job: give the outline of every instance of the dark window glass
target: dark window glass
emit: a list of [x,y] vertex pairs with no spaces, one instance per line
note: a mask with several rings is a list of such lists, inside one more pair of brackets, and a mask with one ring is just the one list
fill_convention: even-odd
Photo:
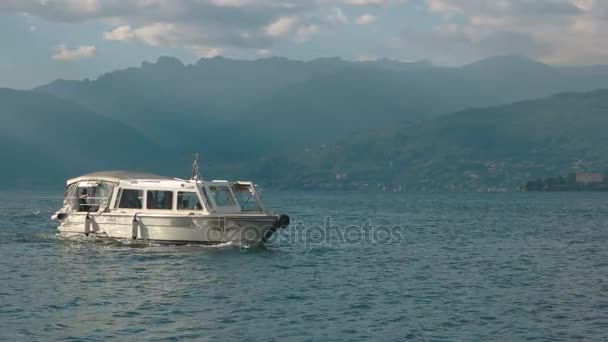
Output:
[[177,210],[201,210],[202,208],[198,197],[195,192],[177,192]]
[[119,208],[128,209],[141,209],[143,201],[143,190],[127,189],[123,189],[120,197]]
[[160,210],[171,210],[172,206],[173,192],[171,191],[163,191],[147,190],[147,209]]

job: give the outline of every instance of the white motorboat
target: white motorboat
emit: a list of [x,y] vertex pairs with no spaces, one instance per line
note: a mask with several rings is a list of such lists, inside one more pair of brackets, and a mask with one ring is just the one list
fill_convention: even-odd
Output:
[[207,181],[201,178],[195,160],[193,178],[187,180],[137,172],[113,171],[92,173],[68,180],[64,206],[51,217],[59,222],[58,229],[63,236],[92,236],[104,238],[143,240],[149,242],[176,244],[200,243],[205,244],[218,244],[230,242],[247,245],[251,245],[266,242],[275,231],[289,225],[289,216],[271,213],[265,210],[259,193],[252,182],[219,180]]

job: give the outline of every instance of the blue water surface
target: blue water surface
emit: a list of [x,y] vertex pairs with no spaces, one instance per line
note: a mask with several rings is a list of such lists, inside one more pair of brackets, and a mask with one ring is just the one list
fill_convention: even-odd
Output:
[[276,236],[266,248],[225,245],[219,247],[150,245],[143,243],[97,241],[93,239],[60,239],[49,217],[61,204],[62,193],[2,192],[0,198],[0,341],[66,340],[71,341],[224,341],[228,340],[265,341],[608,341],[608,193],[442,194],[267,192],[264,199],[270,209],[290,214],[293,225]]

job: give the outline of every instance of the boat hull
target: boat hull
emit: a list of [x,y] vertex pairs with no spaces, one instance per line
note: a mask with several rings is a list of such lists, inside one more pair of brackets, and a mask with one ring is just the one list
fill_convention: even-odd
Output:
[[272,215],[204,216],[172,216],[136,214],[132,215],[102,214],[72,213],[74,214],[65,214],[61,217],[58,229],[61,234],[67,236],[82,235],[106,238],[140,240],[154,242],[184,244],[192,243],[211,244],[218,244],[230,242],[247,245],[251,245],[264,242],[279,228],[277,216]]

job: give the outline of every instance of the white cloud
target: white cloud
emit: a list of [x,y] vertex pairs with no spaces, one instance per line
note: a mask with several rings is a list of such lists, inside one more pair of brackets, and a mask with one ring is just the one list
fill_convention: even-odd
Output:
[[181,48],[197,52],[199,47],[227,50],[242,49],[249,49],[253,51],[271,49],[275,42],[285,40],[296,42],[306,41],[323,32],[338,28],[340,24],[349,23],[348,9],[352,7],[379,6],[406,2],[408,0],[0,0],[0,13],[22,13],[54,22],[77,23],[92,21],[107,26],[102,34],[104,39],[114,41],[137,41],[151,46]]
[[135,38],[135,33],[129,25],[122,25],[124,26],[120,26],[109,32],[104,32],[104,37],[106,40],[123,41],[130,40]]
[[460,12],[461,10],[458,6],[454,5],[452,5],[452,2],[448,0],[449,1],[441,0],[427,0],[429,10],[431,11],[438,12]]
[[133,35],[140,40],[151,46],[159,47],[163,46],[167,46],[171,47],[174,42],[184,41],[187,38],[185,30],[178,30],[175,24],[169,23],[154,23],[154,24],[137,28]]
[[387,0],[343,0],[341,1],[345,4],[357,6],[383,5],[388,3],[391,1]]
[[297,21],[296,17],[291,16],[289,17],[281,17],[272,23],[265,27],[265,31],[267,35],[274,37],[279,37],[288,35],[294,27]]
[[264,31],[266,35],[273,37],[291,37],[296,43],[302,43],[309,40],[311,37],[320,32],[320,26],[312,23],[301,23],[301,20],[295,17],[282,17],[277,20],[266,27]]
[[357,24],[362,25],[368,25],[374,23],[377,19],[378,18],[374,15],[370,14],[366,14],[359,16],[356,20]]
[[211,3],[217,6],[222,7],[242,7],[247,5],[251,3],[253,1],[249,0],[211,0]]
[[191,48],[194,50],[198,57],[208,58],[212,58],[221,55],[223,50],[220,48],[216,48],[200,46],[198,46]]
[[78,48],[71,50],[63,44],[56,46],[56,53],[51,57],[55,60],[66,61],[71,61],[78,60],[91,57],[96,54],[96,47],[91,45],[79,46]]
[[260,49],[256,51],[256,54],[261,57],[270,57],[272,55],[272,51],[268,49]]
[[[0,0],[0,13],[22,13],[54,22],[73,23],[92,21],[106,26],[104,39],[119,41],[135,40],[151,46],[182,48],[197,52],[199,48],[220,49],[249,49],[253,52],[272,48],[275,42],[284,40],[302,42],[352,21],[363,24],[373,22],[372,17],[364,17],[364,13],[376,13],[372,8],[408,3],[415,9],[421,6],[441,22],[435,29],[427,29],[423,32],[415,32],[405,23],[401,51],[427,54],[420,58],[462,55],[469,60],[509,51],[528,55],[550,62],[581,63],[606,63],[608,55],[608,1],[598,0],[337,0]],[[442,44],[432,43],[436,37]],[[370,43],[380,45],[379,40]],[[391,31],[383,31],[387,36]]]
[[179,27],[171,23],[156,23],[151,25],[141,27],[135,30],[135,38],[151,46],[158,47],[184,47],[193,52],[198,57],[210,58],[218,56],[222,54],[223,48],[202,43],[199,38],[203,37],[202,41],[212,41],[211,36],[202,31],[195,25]]
[[213,52],[199,53],[208,49],[215,51],[223,51],[222,45],[229,43],[238,46],[250,48],[254,48],[267,45],[267,41],[264,33],[252,33],[245,31],[235,31],[207,30],[203,27],[192,23],[155,22],[148,25],[141,26],[137,28],[132,28],[128,25],[120,26],[111,31],[104,33],[104,39],[118,41],[137,40],[147,45],[155,47],[185,48],[196,53],[194,54],[203,56],[213,54]]
[[[475,59],[489,54],[506,53],[524,54],[547,62],[564,63],[604,63],[608,58],[608,37],[603,33],[608,31],[608,1],[590,0],[504,0],[496,1],[474,0],[426,0],[428,11],[441,14],[444,22],[425,39],[442,39],[442,43],[450,45],[453,53],[458,52],[472,54],[470,58]],[[417,38],[410,36],[410,43]]]

